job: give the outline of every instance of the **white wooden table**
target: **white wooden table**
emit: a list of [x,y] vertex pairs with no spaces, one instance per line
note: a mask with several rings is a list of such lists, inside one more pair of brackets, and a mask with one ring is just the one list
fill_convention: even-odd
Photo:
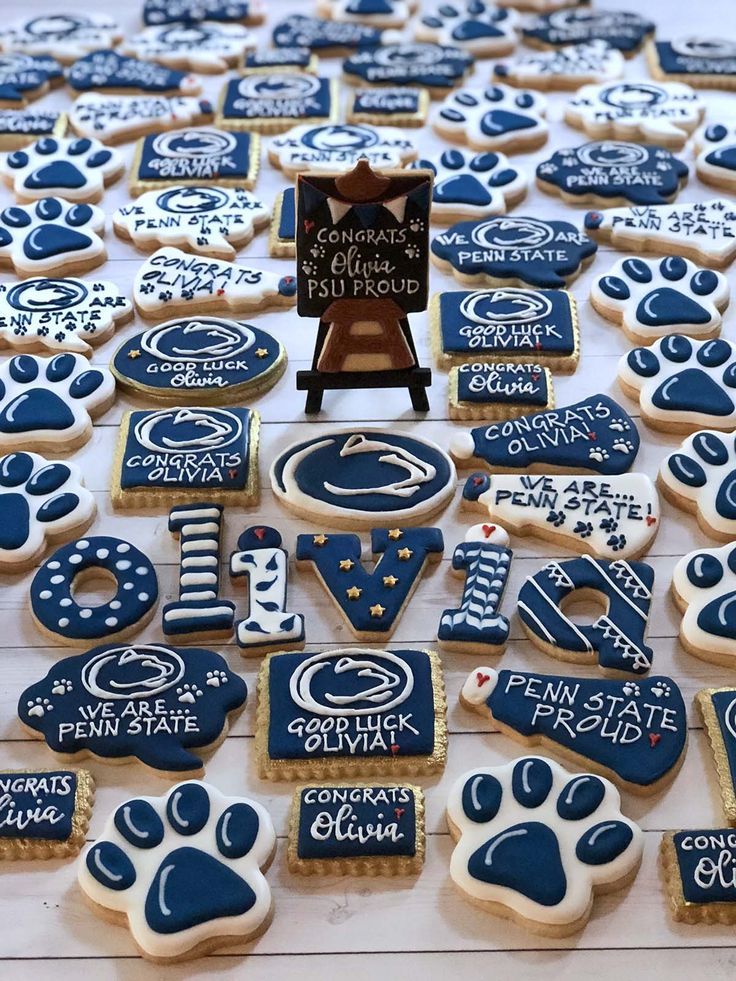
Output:
[[[723,821],[715,774],[699,718],[691,711],[689,749],[681,772],[667,792],[650,800],[624,795],[624,810],[646,830],[644,862],[631,888],[597,900],[591,920],[584,932],[561,942],[540,939],[471,906],[453,889],[448,872],[452,843],[445,826],[444,806],[449,786],[467,768],[512,760],[521,749],[457,704],[459,688],[477,660],[467,656],[443,654],[450,734],[448,766],[441,778],[422,781],[427,793],[427,862],[419,877],[397,880],[298,878],[286,871],[284,834],[293,785],[264,783],[257,777],[253,757],[256,661],[242,659],[234,646],[218,647],[249,685],[249,702],[228,737],[207,763],[206,777],[224,792],[253,794],[271,810],[279,838],[279,851],[269,874],[277,908],[272,926],[254,945],[165,970],[142,962],[126,929],[106,925],[88,910],[77,887],[75,861],[4,863],[0,869],[0,975],[3,979],[188,977],[315,978],[345,973],[354,981],[377,978],[541,977],[553,972],[569,979],[627,977],[732,977],[736,960],[734,928],[676,925],[667,913],[658,864],[661,831],[686,826],[719,826]],[[265,475],[277,452],[310,432],[356,421],[393,424],[447,445],[455,424],[447,422],[447,375],[435,370],[429,417],[418,419],[405,392],[326,392],[323,412],[312,422],[303,415],[304,395],[295,391],[294,374],[310,362],[316,325],[284,312],[259,316],[257,323],[280,338],[289,352],[289,369],[276,388],[255,403],[263,418],[261,461],[262,505],[255,511],[227,508],[224,556],[230,553],[242,528],[256,520],[279,527],[291,552],[297,533],[316,530],[314,523],[295,520],[274,501]],[[54,765],[45,743],[29,738],[16,718],[19,693],[71,649],[48,647],[28,616],[29,575],[0,577],[0,766],[32,768]],[[668,595],[670,572],[679,555],[709,543],[692,520],[664,503],[662,527],[649,558],[657,573],[649,636],[656,655],[655,671],[675,677],[689,705],[698,688],[732,683],[736,675],[687,656],[676,641],[679,617]],[[133,403],[122,395],[96,426],[92,440],[74,455],[96,497],[99,515],[91,530],[125,537],[148,552],[157,567],[162,603],[176,595],[178,547],[167,530],[167,510],[113,514],[109,499],[109,471],[121,413]],[[594,313],[587,299],[591,276],[612,266],[617,253],[602,247],[592,267],[572,287],[580,305],[582,359],[576,375],[555,377],[558,406],[603,389],[637,412],[620,394],[615,383],[616,362],[628,346],[623,333]],[[398,646],[432,646],[440,611],[459,597],[461,584],[448,572],[452,551],[470,520],[458,510],[458,497],[438,520],[447,541],[444,560],[426,574],[392,640]],[[662,37],[694,31],[723,36],[732,22],[733,0],[707,0],[699,4],[660,0],[607,0],[606,6],[636,8],[662,26]],[[290,609],[306,614],[308,649],[350,644],[351,638],[315,577],[291,572]],[[99,784],[90,835],[96,836],[113,807],[133,794],[163,794],[169,785],[137,765],[115,766],[88,762]],[[504,610],[510,617],[522,579],[559,551],[530,539],[517,539]],[[107,230],[108,263],[96,271],[129,291],[142,256]],[[501,665],[553,673],[566,669],[530,646],[512,616],[512,638]],[[513,159],[533,176],[534,165],[553,149],[582,142],[582,135],[561,123],[565,94],[551,98],[551,134],[546,149]],[[127,34],[140,27],[138,0],[127,4],[114,0],[65,0],[64,12],[98,10],[118,15]],[[641,427],[642,447],[636,466],[654,478],[661,458],[679,442]],[[582,219],[583,213],[533,189],[518,213]],[[14,0],[2,4],[3,21],[55,11],[53,0]],[[267,236],[261,233],[239,256],[289,274],[293,261],[265,259]],[[264,161],[256,191],[269,204],[286,181]],[[411,323],[422,363],[431,364],[426,315],[414,315]],[[268,0],[271,26],[290,10],[311,11],[307,0]],[[137,319],[96,351],[93,360],[105,364],[120,340],[145,326]],[[736,106],[736,96],[708,92],[709,118]],[[439,150],[442,143],[427,128],[413,131],[423,156]],[[125,181],[107,192],[103,205],[108,214],[128,198]],[[60,89],[35,104],[49,108],[69,105],[69,91]],[[705,199],[713,193],[692,179],[681,200]],[[627,78],[648,77],[641,56],[627,64]],[[432,271],[433,291],[457,288],[452,279]],[[137,639],[160,640],[159,614]],[[724,336],[736,340],[736,308],[726,314]],[[204,94],[215,97],[225,77],[208,76]],[[489,62],[481,62],[475,74],[479,84],[489,79]],[[339,59],[322,60],[326,74],[339,73]],[[267,47],[271,27],[257,29],[262,47]],[[244,603],[224,576],[223,592]],[[12,202],[9,190],[1,189],[0,206]]]

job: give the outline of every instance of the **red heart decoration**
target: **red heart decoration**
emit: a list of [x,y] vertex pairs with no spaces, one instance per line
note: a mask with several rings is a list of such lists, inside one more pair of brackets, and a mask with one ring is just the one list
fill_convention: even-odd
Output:
[[394,813],[396,817],[397,820],[401,820],[400,819],[403,815],[405,813],[405,809],[398,807],[394,809]]
[[315,222],[311,220],[304,220],[304,229],[307,234],[314,228]]
[[238,470],[236,469],[230,469],[228,472],[229,477],[231,480],[235,480],[237,478],[238,474]]
[[391,745],[390,749],[393,756],[397,755],[400,749],[399,745],[395,743]]
[[225,291],[223,288],[219,288],[216,292],[216,295],[220,296],[224,295]]
[[650,733],[649,736],[650,748],[654,748],[659,742],[662,736],[658,733]]
[[254,528],[254,533],[257,539],[261,541],[264,539],[266,532],[265,528],[261,527],[256,527],[258,528]]
[[479,688],[481,687],[490,680],[490,675],[480,672],[476,672],[477,685]]
[[591,441],[595,441],[597,438],[597,434],[595,431],[591,431],[588,435],[588,439]]
[[485,478],[481,476],[477,476],[472,478],[474,486],[479,486],[483,483]]
[[490,537],[495,531],[497,526],[493,525],[483,524],[482,526],[482,530],[486,538]]
[[646,521],[647,525],[651,527],[652,525],[656,523],[657,519],[656,517],[649,515],[647,516],[646,517]]

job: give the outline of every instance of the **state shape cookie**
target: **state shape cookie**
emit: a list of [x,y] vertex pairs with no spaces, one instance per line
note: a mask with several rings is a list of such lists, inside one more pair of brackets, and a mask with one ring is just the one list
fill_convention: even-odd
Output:
[[736,123],[728,121],[712,123],[698,129],[693,137],[693,144],[696,155],[695,167],[697,175],[703,183],[733,192],[736,187]]
[[525,197],[527,189],[527,179],[524,173],[515,168],[504,154],[491,152],[472,154],[459,149],[449,149],[430,159],[420,159],[412,163],[409,169],[430,169],[434,174],[431,215],[433,223],[450,224],[463,218],[478,219],[498,214],[504,214],[516,205]]
[[240,23],[201,22],[196,24],[179,24],[145,27],[140,33],[125,40],[118,49],[123,53],[144,60],[152,61],[173,69],[206,73],[221,73],[232,67],[242,66],[246,51],[257,46],[254,34]]
[[241,188],[230,188],[211,185],[174,186],[161,190],[153,190],[139,196],[134,202],[122,206],[113,214],[113,227],[117,235],[132,242],[137,247],[148,252],[162,246],[178,246],[196,254],[217,257],[229,260],[234,258],[237,250],[247,244],[259,229],[269,226],[270,210],[250,192]]
[[71,127],[78,135],[98,139],[107,144],[114,144],[137,138],[148,133],[185,127],[212,121],[213,107],[208,101],[194,97],[176,96],[171,97],[147,95],[114,95],[88,91],[77,98],[69,111],[69,120]]
[[679,83],[657,83],[644,80],[584,85],[566,105],[564,119],[569,125],[582,130],[595,139],[611,138],[655,143],[670,148],[681,148],[704,116],[705,106],[701,98],[687,85]]
[[691,433],[706,427],[730,431],[736,428],[736,351],[731,343],[721,338],[704,341],[693,340],[675,333],[659,340],[649,347],[634,348],[619,361],[618,379],[623,392],[639,403],[643,420],[653,428],[676,433]]
[[658,483],[664,497],[677,507],[694,514],[704,532],[719,541],[733,541],[736,537],[736,472],[734,465],[736,450],[733,433],[726,434],[708,430],[701,430],[687,438],[677,449],[666,456],[660,465]]
[[123,157],[118,151],[108,148],[96,139],[46,137],[25,148],[7,154],[0,162],[0,175],[5,183],[12,188],[18,201],[24,203],[48,196],[63,196],[67,201],[96,203],[100,201],[107,186],[115,182],[122,174],[125,166]]
[[193,958],[224,945],[230,946],[255,938],[268,927],[273,911],[272,893],[264,876],[276,847],[276,836],[270,816],[260,804],[245,797],[226,797],[209,784],[194,781],[177,784],[163,797],[137,797],[123,802],[111,815],[97,840],[89,845],[79,861],[78,882],[95,910],[127,927],[143,956],[158,963]]
[[0,106],[14,108],[25,106],[29,102],[45,94],[51,86],[55,86],[63,81],[62,67],[55,59],[45,56],[26,54],[4,50],[0,56]]
[[473,58],[470,53],[454,46],[405,42],[407,43],[385,44],[378,48],[363,49],[349,55],[343,63],[343,80],[350,84],[366,84],[373,85],[390,84],[396,86],[420,86],[426,88],[432,98],[442,98],[448,91],[460,84],[473,67]]
[[65,64],[71,63],[90,51],[112,48],[123,36],[118,23],[110,16],[98,13],[84,14],[47,14],[0,29],[0,49],[9,52],[18,52],[31,55],[48,55]]
[[350,171],[362,157],[367,159],[372,168],[394,169],[402,167],[417,157],[417,151],[412,140],[406,136],[402,129],[395,127],[372,127],[348,123],[317,126],[302,124],[271,140],[268,151],[268,158],[272,166],[283,171],[288,178],[292,179],[299,173],[310,170],[337,171]]
[[230,22],[234,21],[254,25],[261,24],[265,19],[266,11],[262,0],[144,0],[143,9],[143,20],[146,25],[153,25],[171,23],[199,23],[203,21]]
[[458,779],[450,791],[447,807],[448,828],[456,843],[450,862],[450,876],[457,887],[473,902],[536,933],[559,938],[583,929],[591,913],[596,892],[618,890],[633,880],[641,862],[644,838],[638,826],[621,814],[619,793],[609,781],[589,773],[572,775],[559,764],[539,757],[527,756],[502,766],[474,769]]
[[722,273],[700,268],[689,260],[673,255],[660,260],[632,257],[618,260],[608,273],[595,277],[591,287],[590,300],[595,310],[608,320],[619,324],[628,338],[634,343],[644,345],[672,333],[681,333],[701,340],[719,336],[721,329],[722,315],[729,303],[730,291],[728,281]]
[[682,615],[679,632],[680,642],[689,653],[703,660],[732,668],[736,662],[736,622],[734,618],[734,599],[736,595],[736,548],[732,542],[719,548],[699,549],[691,552],[679,560],[674,567],[671,588],[673,598]]
[[316,11],[318,16],[330,20],[368,25],[380,29],[404,27],[409,18],[418,5],[418,0],[317,0]]
[[503,56],[511,53],[517,44],[520,19],[515,9],[505,10],[483,0],[452,0],[454,2],[444,3],[425,13],[417,22],[415,28],[415,37],[417,41],[446,45],[456,45],[479,58]]
[[594,9],[584,6],[579,8],[542,14],[530,20],[522,31],[525,44],[535,47],[548,48],[600,39],[604,40],[628,57],[637,52],[646,37],[654,33],[655,24],[635,12],[606,9]]
[[548,127],[545,119],[547,103],[543,95],[529,91],[521,91],[504,85],[491,85],[486,88],[471,87],[459,89],[444,100],[432,123],[435,132],[448,141],[465,145],[476,151],[491,151],[526,152],[536,149],[545,143],[548,137]]
[[154,93],[166,95],[197,95],[201,89],[200,80],[194,75],[176,71],[154,63],[123,55],[116,51],[108,49],[91,52],[78,60],[65,71],[66,82],[74,92],[98,91],[122,94]]
[[44,197],[33,204],[8,206],[0,214],[0,265],[11,267],[21,277],[36,276],[50,271],[66,273],[80,272],[102,264],[106,258],[105,246],[100,236],[104,231],[105,218],[103,210],[94,205],[72,203],[58,197]]
[[500,64],[495,66],[493,72],[494,79],[515,86],[546,90],[557,90],[576,89],[585,84],[606,83],[622,77],[624,69],[624,58],[621,52],[601,39],[574,45],[564,46],[554,50],[522,55],[508,65]]

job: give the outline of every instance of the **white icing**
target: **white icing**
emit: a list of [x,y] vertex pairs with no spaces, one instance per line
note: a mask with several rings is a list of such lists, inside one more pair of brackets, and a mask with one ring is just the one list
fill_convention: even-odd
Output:
[[123,36],[119,26],[108,14],[84,13],[51,15],[16,24],[0,30],[0,47],[4,51],[15,51],[30,55],[49,55],[67,63],[82,57],[88,52],[112,47]]
[[329,124],[317,127],[307,124],[302,124],[271,140],[269,147],[269,159],[272,165],[282,170],[289,178],[307,170],[318,171],[341,172],[351,170],[360,158],[365,157],[373,168],[384,168],[388,169],[401,167],[416,157],[417,152],[413,143],[401,129],[394,127],[370,127],[358,124]]
[[221,72],[243,60],[247,50],[256,48],[256,40],[253,33],[240,24],[206,21],[195,25],[178,24],[148,27],[124,42],[119,49],[122,53],[146,60],[155,61],[170,68],[206,72]]
[[[462,167],[450,166],[445,162],[447,151],[438,154],[430,159],[434,172],[434,192],[431,210],[432,220],[442,220],[443,216],[448,216],[453,220],[478,219],[506,213],[513,204],[526,194],[528,183],[527,175],[510,162],[504,153],[497,153],[498,161],[491,170],[483,171],[474,166],[475,155],[456,149],[450,153],[457,159],[462,156]],[[480,204],[459,200],[437,200],[437,188],[441,187],[444,195],[455,199],[453,183],[472,177],[477,179],[490,196],[488,203]],[[493,173],[500,173],[508,169],[515,171],[514,179],[500,186],[491,186],[489,181]],[[412,169],[422,168],[424,159],[413,163]]]
[[[323,717],[357,717],[391,712],[406,701],[412,693],[414,685],[414,675],[409,665],[398,652],[352,648],[322,652],[303,658],[289,679],[289,691],[293,702],[305,711]],[[334,672],[342,674],[348,672],[363,682],[353,695],[332,694],[329,690],[323,692],[321,699],[312,694],[312,681],[327,664],[331,664]],[[370,702],[369,706],[358,708],[352,707],[353,702]]]
[[554,84],[555,79],[578,79],[582,82],[601,83],[615,80],[623,76],[625,61],[623,54],[603,40],[594,40],[586,43],[565,46],[555,50],[524,54],[509,66],[507,75],[520,85]]
[[508,547],[510,543],[510,538],[507,531],[501,525],[484,523],[471,526],[467,531],[464,538],[464,542],[481,542],[502,547]]
[[[18,200],[23,201],[58,195],[69,201],[98,201],[103,194],[105,187],[120,175],[124,167],[123,157],[117,150],[105,148],[99,140],[92,139],[90,148],[83,154],[68,155],[68,148],[77,141],[77,137],[55,138],[59,150],[52,156],[39,152],[38,143],[34,143],[24,148],[23,153],[28,157],[28,163],[20,169],[8,166],[8,154],[4,155],[0,163],[0,173],[7,184],[11,186]],[[65,157],[84,176],[84,182],[80,187],[56,186],[46,183],[38,187],[27,186],[27,179],[38,169]],[[87,162],[90,156],[102,150],[109,154],[109,159],[100,166],[90,166]]]
[[194,97],[170,97],[150,95],[117,95],[89,92],[81,95],[76,99],[69,112],[69,119],[72,129],[80,135],[97,138],[104,142],[117,142],[145,133],[186,126],[197,121],[204,114],[201,101]]
[[[526,92],[510,86],[495,84],[493,88],[501,91],[502,99],[491,100],[486,95],[487,88],[467,87],[458,89],[446,97],[433,121],[433,127],[438,134],[455,142],[466,144],[479,151],[512,148],[520,142],[541,141],[546,138],[548,127],[545,118],[548,100],[539,92]],[[498,110],[527,117],[532,125],[521,130],[515,129],[494,134],[483,131],[484,118],[489,113]],[[445,109],[462,114],[462,119],[446,119],[441,114]],[[531,104],[522,108],[519,103],[520,95]]]
[[486,666],[480,666],[470,673],[461,690],[461,697],[463,701],[471,705],[478,706],[485,704],[495,688],[498,681],[498,671]]
[[[422,17],[417,20],[415,30],[415,40],[447,46],[456,46],[478,57],[492,57],[507,54],[515,47],[518,39],[517,32],[521,25],[521,17],[515,9],[508,10],[504,18],[497,21],[494,17],[498,10],[495,3],[484,3],[482,7],[474,0],[455,0],[453,4],[438,6],[424,10],[424,14],[442,21],[442,27],[426,25]],[[491,26],[499,33],[494,36],[480,36],[456,37],[453,32],[465,23],[475,21]]]

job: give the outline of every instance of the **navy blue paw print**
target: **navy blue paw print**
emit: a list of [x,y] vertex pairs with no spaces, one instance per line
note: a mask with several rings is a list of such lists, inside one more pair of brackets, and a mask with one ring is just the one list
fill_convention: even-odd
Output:
[[114,379],[107,369],[90,367],[87,359],[78,354],[64,353],[51,358],[25,354],[12,357],[0,367],[0,446],[7,449],[17,447],[42,448],[46,445],[67,444],[90,436],[92,428],[91,417],[105,410],[113,397],[115,386]]
[[588,522],[577,521],[573,531],[574,533],[579,535],[583,539],[588,539],[592,534],[594,529],[592,523]]
[[592,286],[591,297],[592,304],[602,315],[621,323],[628,335],[646,342],[669,334],[673,330],[697,337],[709,337],[720,330],[721,314],[730,299],[728,281],[723,274],[699,267],[690,261],[678,256],[669,256],[660,260],[637,258],[620,259],[608,274],[599,277]]
[[521,200],[527,192],[527,178],[511,165],[504,154],[490,152],[470,154],[456,148],[447,150],[435,158],[418,160],[411,164],[412,169],[429,169],[435,174],[432,199],[432,219],[441,221],[444,216],[482,217],[495,214],[503,214]]
[[651,425],[663,424],[676,427],[684,433],[707,425],[724,430],[736,428],[736,352],[730,343],[722,339],[699,342],[676,333],[659,340],[650,347],[634,348],[619,364],[619,379],[625,391],[634,397],[638,395],[643,417]]
[[609,879],[619,880],[636,870],[641,858],[643,837],[639,828],[620,813],[620,795],[609,782],[591,774],[572,775],[556,763],[537,757],[524,757],[508,765],[471,771],[457,782],[451,792],[447,810],[451,832],[457,843],[451,859],[451,877],[476,900],[498,903],[539,923],[569,924],[574,930],[590,911],[595,884],[605,881],[610,868]]
[[63,269],[64,260],[74,263],[88,260],[92,264],[104,261],[105,255],[104,245],[98,233],[104,227],[104,214],[100,209],[88,204],[74,204],[57,197],[45,197],[31,206],[14,205],[0,211],[0,257],[6,256],[18,272],[29,275]]
[[622,551],[626,546],[627,541],[625,535],[620,534],[618,535],[611,535],[607,540],[607,545],[615,552]]
[[[170,954],[190,950],[205,936],[216,936],[220,933],[249,935],[265,922],[271,910],[271,892],[262,871],[268,865],[275,845],[275,834],[269,815],[260,805],[243,798],[227,798],[205,783],[194,781],[176,784],[165,797],[135,798],[120,805],[108,821],[101,837],[84,852],[79,880],[86,894],[101,906],[128,914],[133,937],[146,952],[153,933],[156,947]],[[226,918],[231,929],[216,928],[208,935],[202,926]]]
[[618,522],[614,517],[610,517],[602,520],[599,526],[602,531],[607,532],[615,532],[618,527]]
[[546,521],[556,527],[561,527],[564,523],[566,519],[566,514],[562,511],[551,510],[547,516]]
[[546,100],[541,94],[517,89],[502,85],[493,85],[487,88],[462,88],[453,93],[445,100],[433,125],[438,133],[479,151],[505,149],[511,152],[523,152],[544,142],[547,137],[548,129],[543,117],[546,111]]
[[14,188],[16,194],[21,201],[57,194],[74,201],[98,201],[102,195],[105,186],[121,173],[123,166],[122,158],[117,152],[106,147],[97,140],[85,138],[71,138],[61,139],[46,137],[26,148],[9,153],[2,165],[3,176]]

